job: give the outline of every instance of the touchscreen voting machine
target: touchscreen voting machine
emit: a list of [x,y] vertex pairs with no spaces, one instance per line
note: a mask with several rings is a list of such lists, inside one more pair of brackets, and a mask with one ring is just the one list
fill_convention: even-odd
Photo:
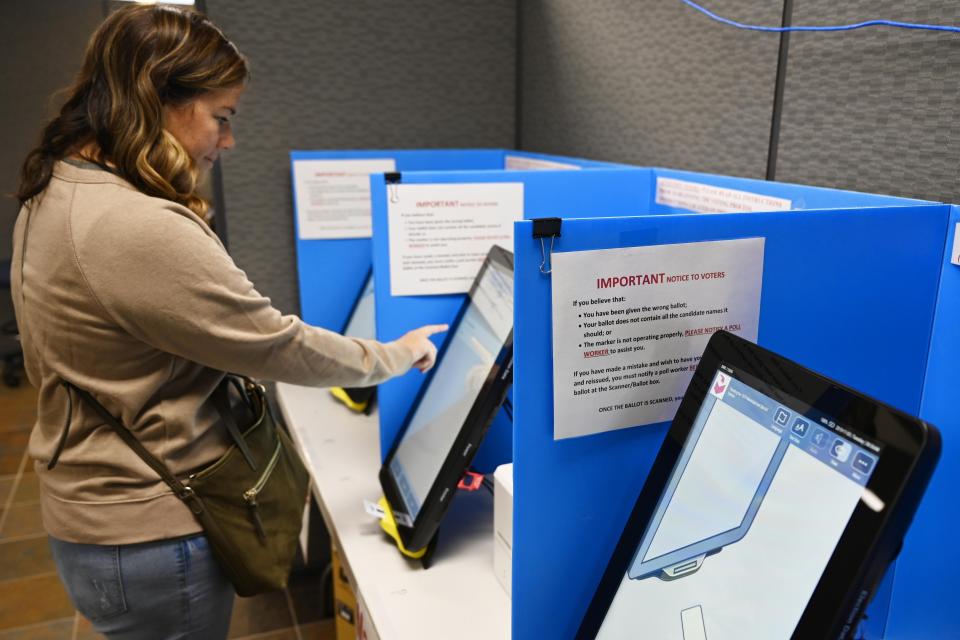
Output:
[[935,428],[728,333],[720,332],[712,336],[580,628],[578,637],[698,640],[852,637],[863,610],[897,552],[939,455],[939,435]]
[[[374,284],[372,271],[369,271],[363,287],[354,304],[342,334],[348,337],[367,339],[376,339],[375,322]],[[370,414],[375,401],[376,386],[369,387],[345,388],[336,387],[331,388],[331,393],[339,400],[349,408],[355,411]]]
[[410,551],[425,548],[436,532],[440,521],[512,382],[513,322],[513,257],[511,252],[494,245],[482,266],[438,356],[437,361],[406,418],[403,426],[380,471],[380,481],[395,520],[403,546]]

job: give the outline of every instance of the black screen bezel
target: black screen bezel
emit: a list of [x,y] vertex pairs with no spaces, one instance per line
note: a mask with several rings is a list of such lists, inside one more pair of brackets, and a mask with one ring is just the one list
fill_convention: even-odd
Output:
[[[411,526],[398,525],[397,529],[405,548],[415,551],[425,547],[434,534],[455,493],[457,485],[470,464],[485,434],[503,401],[512,381],[513,330],[511,329],[459,431]],[[389,467],[412,420],[452,340],[447,339],[438,354],[436,364],[422,385],[379,472],[380,484],[391,507],[396,508],[405,505],[399,487]],[[494,244],[490,250],[448,332],[448,336],[453,336],[473,299],[483,276],[493,262],[513,273],[513,253]]]
[[743,372],[767,384],[764,392],[787,405],[795,399],[834,418],[836,423],[884,447],[866,486],[887,506],[878,514],[859,501],[794,631],[793,638],[844,637],[855,630],[857,620],[882,577],[888,563],[893,560],[939,455],[940,443],[938,431],[929,424],[842,385],[734,335],[721,331],[712,335],[629,518],[579,627],[577,638],[595,638],[659,501],[717,371],[725,364],[734,377]]
[[[376,394],[376,385],[365,387],[344,387],[343,390],[352,401],[363,406],[363,412],[367,414],[371,413]],[[362,299],[364,292],[373,279],[373,271],[371,266],[368,272],[347,316],[341,332],[345,337],[357,337],[347,335],[347,330],[350,325]]]

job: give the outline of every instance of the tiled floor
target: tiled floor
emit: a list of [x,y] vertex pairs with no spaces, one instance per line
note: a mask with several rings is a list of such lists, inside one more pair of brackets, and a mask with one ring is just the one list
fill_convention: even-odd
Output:
[[[35,415],[36,391],[25,382],[15,390],[0,385],[0,640],[87,640],[101,637],[72,607],[56,573],[40,518],[38,482],[26,453],[27,440]],[[229,638],[240,640],[331,640],[336,636],[332,618],[321,619],[322,606],[318,580],[315,576],[292,577],[288,590],[249,598],[236,598]]]

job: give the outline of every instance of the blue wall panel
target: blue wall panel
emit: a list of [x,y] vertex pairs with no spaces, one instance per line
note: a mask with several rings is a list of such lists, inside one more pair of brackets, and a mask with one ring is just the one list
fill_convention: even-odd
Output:
[[[960,483],[960,449],[957,441],[960,436],[960,413],[957,389],[960,358],[960,267],[950,262],[955,226],[960,223],[960,207],[953,206],[946,236],[947,241],[943,256],[939,300],[934,321],[929,360],[920,416],[941,430],[943,447],[939,464],[909,533],[898,561],[887,634],[890,639],[960,637],[960,627],[955,608],[955,597],[960,589],[960,548],[950,543],[958,525],[957,488]],[[888,371],[893,378],[901,374],[891,366]],[[926,251],[935,252],[939,247],[929,245]]]

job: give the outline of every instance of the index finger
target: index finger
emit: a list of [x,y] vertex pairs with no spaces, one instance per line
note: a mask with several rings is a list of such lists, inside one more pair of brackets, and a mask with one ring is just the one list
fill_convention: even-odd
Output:
[[447,331],[449,328],[449,324],[436,324],[432,325],[426,325],[417,329],[426,337],[438,333]]

